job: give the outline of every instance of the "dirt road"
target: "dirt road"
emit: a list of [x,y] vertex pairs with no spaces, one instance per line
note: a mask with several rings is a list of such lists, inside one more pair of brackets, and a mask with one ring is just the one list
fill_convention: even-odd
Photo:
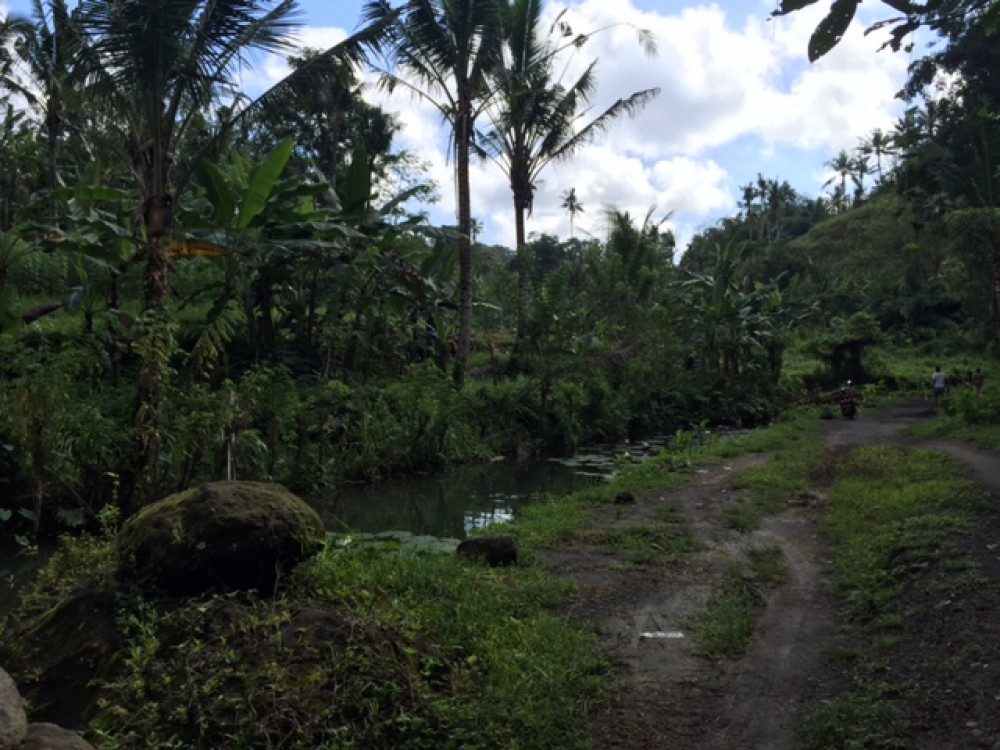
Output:
[[[799,493],[782,512],[767,518],[757,532],[740,533],[723,522],[726,509],[742,501],[741,493],[729,486],[733,476],[767,456],[745,456],[695,475],[695,481],[683,488],[644,495],[628,508],[601,506],[599,524],[605,530],[626,529],[675,512],[697,536],[700,548],[667,565],[635,565],[601,547],[546,552],[541,557],[559,574],[578,582],[582,591],[570,614],[595,629],[617,665],[621,689],[595,720],[597,747],[660,750],[781,750],[797,748],[795,726],[801,716],[837,694],[846,684],[831,656],[842,639],[837,611],[829,591],[823,542],[817,526],[823,500],[821,492]],[[942,684],[902,703],[912,729],[912,748],[1000,748],[1000,544],[1000,509],[996,505],[967,541],[976,564],[993,584],[988,591],[969,592],[963,602],[953,595],[943,606],[917,585],[914,590],[916,613],[898,664],[889,664],[886,678],[908,681],[942,677],[933,667],[960,645],[977,644],[977,658]],[[784,583],[763,591],[756,632],[745,654],[737,659],[710,660],[696,656],[685,625],[734,563],[745,563],[748,550],[775,545],[782,549],[789,571]],[[829,450],[871,443],[916,444],[900,434],[906,426],[930,415],[925,401],[913,401],[901,407],[863,413],[857,421],[831,421],[826,438]],[[959,444],[937,443],[927,446],[947,453],[966,467],[989,492],[1000,498],[1000,459]]]

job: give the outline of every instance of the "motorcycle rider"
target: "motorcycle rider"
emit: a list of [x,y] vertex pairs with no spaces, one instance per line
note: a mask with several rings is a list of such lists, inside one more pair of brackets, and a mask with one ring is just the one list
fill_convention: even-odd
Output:
[[839,398],[840,407],[842,415],[852,420],[857,413],[857,403],[854,397],[851,387],[853,382],[848,380],[846,384],[841,387]]

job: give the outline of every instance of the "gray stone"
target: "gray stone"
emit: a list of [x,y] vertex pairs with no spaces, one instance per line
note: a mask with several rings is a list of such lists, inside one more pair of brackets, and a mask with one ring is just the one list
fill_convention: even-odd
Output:
[[27,732],[27,720],[20,694],[14,681],[4,670],[0,668],[0,750],[15,750],[19,745]]
[[515,564],[518,558],[518,542],[516,537],[509,535],[471,537],[463,541],[458,545],[457,554],[466,559],[477,561],[483,561],[491,567],[503,566]]
[[252,482],[213,482],[172,495],[148,506],[125,523],[116,540],[121,572],[125,579],[148,583],[171,594],[194,595],[210,590],[257,590],[266,595],[272,594],[281,574],[323,548],[325,537],[323,522],[315,511],[299,498],[280,485]]
[[624,491],[617,494],[614,499],[614,504],[617,505],[633,504],[636,502],[636,498],[632,492]]
[[19,750],[94,750],[93,746],[77,734],[50,723],[32,723],[27,730],[27,735],[21,745]]

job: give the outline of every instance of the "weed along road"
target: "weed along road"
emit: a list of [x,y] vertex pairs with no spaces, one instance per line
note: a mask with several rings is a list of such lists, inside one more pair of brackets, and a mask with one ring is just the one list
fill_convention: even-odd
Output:
[[780,424],[757,444],[715,451],[708,462],[693,461],[680,487],[635,490],[632,504],[595,504],[593,521],[571,544],[546,546],[538,555],[550,570],[577,583],[580,592],[565,613],[597,633],[615,665],[615,690],[593,713],[596,747],[737,750],[752,748],[824,750],[851,747],[948,748],[1000,748],[1000,508],[1000,459],[958,442],[922,441],[903,432],[930,416],[923,400],[883,410],[865,410],[857,420],[835,420],[816,430],[816,417]]

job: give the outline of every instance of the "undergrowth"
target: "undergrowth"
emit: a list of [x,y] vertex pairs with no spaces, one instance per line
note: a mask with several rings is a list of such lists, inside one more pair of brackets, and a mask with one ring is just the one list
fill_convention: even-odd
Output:
[[[592,636],[575,630],[550,611],[574,592],[527,564],[498,571],[469,564],[452,555],[401,556],[359,547],[333,548],[298,569],[274,599],[264,600],[249,593],[207,595],[185,600],[157,599],[120,586],[114,593],[119,606],[115,626],[123,644],[101,673],[86,734],[108,750],[139,748],[357,748],[590,747],[586,706],[602,697],[607,669]],[[7,646],[31,631],[61,599],[92,583],[111,589],[116,581],[110,543],[85,538],[68,540],[3,633]]]
[[823,523],[830,545],[836,587],[854,646],[843,651],[851,686],[804,721],[799,728],[805,750],[846,750],[850,748],[908,748],[907,727],[900,705],[907,688],[886,683],[886,661],[906,640],[903,592],[911,571],[938,567],[945,579],[960,583],[962,554],[955,543],[959,533],[969,527],[973,513],[982,503],[981,493],[969,482],[960,477],[945,456],[922,450],[909,452],[893,447],[872,445],[841,454],[829,454],[815,476],[825,476],[829,483],[827,508]]

